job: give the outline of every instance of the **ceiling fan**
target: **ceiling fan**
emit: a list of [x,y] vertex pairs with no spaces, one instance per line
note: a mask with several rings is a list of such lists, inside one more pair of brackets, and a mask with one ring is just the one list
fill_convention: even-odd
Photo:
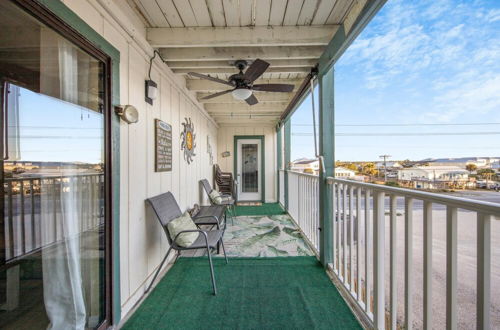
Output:
[[210,99],[229,93],[231,93],[235,99],[241,100],[245,100],[247,104],[254,105],[258,103],[257,98],[253,95],[253,91],[273,92],[292,92],[294,88],[294,85],[288,84],[252,84],[257,79],[266,71],[270,64],[260,59],[255,59],[244,73],[243,71],[248,66],[248,62],[244,60],[238,60],[233,64],[239,69],[239,73],[230,76],[228,81],[205,75],[193,72],[187,73],[191,76],[200,78],[227,85],[234,88],[203,97],[202,99]]

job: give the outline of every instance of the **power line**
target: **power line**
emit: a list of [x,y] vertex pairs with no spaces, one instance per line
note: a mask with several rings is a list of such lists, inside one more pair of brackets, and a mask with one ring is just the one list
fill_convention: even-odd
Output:
[[[500,131],[490,131],[488,132],[412,132],[406,133],[408,132],[386,133],[335,133],[335,136],[340,136],[361,137],[366,136],[364,137],[375,136],[389,136],[387,137],[394,136],[463,136],[486,135],[500,135]],[[292,135],[297,136],[313,136],[313,133],[296,132],[298,133],[292,133]]]
[[[335,127],[408,127],[415,126],[413,127],[428,126],[471,126],[494,125],[500,125],[500,123],[492,122],[487,123],[428,123],[396,124],[335,124]],[[292,124],[292,126],[314,126],[311,124]]]

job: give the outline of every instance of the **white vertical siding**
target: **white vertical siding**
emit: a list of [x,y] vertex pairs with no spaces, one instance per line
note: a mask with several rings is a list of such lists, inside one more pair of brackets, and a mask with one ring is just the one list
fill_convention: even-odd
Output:
[[[122,25],[118,24],[96,1],[84,0],[64,0],[65,4],[120,51],[120,103],[134,105],[139,111],[139,122],[130,126],[121,122],[120,131],[120,264],[122,317],[126,314],[139,298],[168,247],[167,243],[156,219],[145,207],[145,199],[163,192],[172,191],[183,210],[195,203],[203,203],[200,196],[198,181],[203,178],[212,179],[212,169],[207,152],[207,135],[211,135],[214,162],[217,156],[217,126],[208,118],[179,78],[175,76],[166,66],[155,61],[151,75],[153,80],[158,83],[159,95],[152,106],[146,103],[144,97],[144,82],[147,78],[151,49],[144,50],[137,40],[131,38],[121,26],[132,26],[139,35],[143,35],[144,28],[140,26],[140,19],[134,18]],[[154,118],[158,118],[172,125],[173,131],[173,172],[154,173]],[[194,162],[189,165],[185,162],[180,146],[180,134],[184,117],[191,118],[195,128],[197,148]]]
[[[220,126],[219,128],[217,144],[217,161],[222,170],[228,172],[233,172],[234,166],[234,136],[255,135],[264,135],[265,139],[265,202],[277,202],[277,176],[276,149],[277,135],[274,126],[253,125],[243,126],[237,126],[228,125],[224,126]],[[221,155],[224,151],[229,151],[231,155],[228,157],[223,158]]]

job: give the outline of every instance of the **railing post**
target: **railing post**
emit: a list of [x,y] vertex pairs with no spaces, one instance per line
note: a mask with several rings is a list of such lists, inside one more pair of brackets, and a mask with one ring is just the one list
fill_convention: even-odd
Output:
[[491,303],[490,299],[491,291],[491,240],[491,224],[492,216],[486,214],[478,213],[477,220],[477,324],[476,328],[488,330],[491,328],[490,317],[490,309]]
[[411,198],[405,197],[405,329],[411,330],[413,325],[413,255],[413,199]]
[[320,98],[319,117],[319,152],[323,157],[324,162],[321,162],[325,167],[320,169],[319,184],[319,188],[320,226],[321,230],[320,239],[320,261],[325,267],[332,262],[333,224],[333,201],[332,186],[327,183],[327,177],[334,177],[334,70],[331,69],[318,76]]
[[374,258],[373,262],[374,286],[374,329],[385,330],[385,279],[384,264],[385,254],[384,250],[385,244],[385,209],[384,205],[385,195],[383,192],[376,191],[374,194],[374,229],[373,233],[374,243]]
[[289,206],[289,174],[288,176],[289,165],[291,158],[291,119],[287,119],[284,124],[284,162],[285,162],[284,166],[285,170],[284,175],[284,190],[285,208],[288,212]]
[[391,314],[390,325],[390,329],[395,330],[397,329],[397,207],[397,199],[396,195],[391,195],[390,198],[390,306]]
[[432,329],[432,203],[424,200],[423,238],[424,244],[423,250],[424,272],[423,301],[424,325],[424,329]]
[[446,328],[449,330],[453,330],[457,328],[457,210],[455,207],[447,206],[447,210],[446,214],[447,218],[446,229],[447,232],[446,237],[446,309]]

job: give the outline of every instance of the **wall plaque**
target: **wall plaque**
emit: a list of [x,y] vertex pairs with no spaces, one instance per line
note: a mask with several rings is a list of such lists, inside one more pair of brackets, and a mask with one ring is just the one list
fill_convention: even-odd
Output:
[[172,171],[172,126],[158,119],[155,119],[155,171],[157,172]]

